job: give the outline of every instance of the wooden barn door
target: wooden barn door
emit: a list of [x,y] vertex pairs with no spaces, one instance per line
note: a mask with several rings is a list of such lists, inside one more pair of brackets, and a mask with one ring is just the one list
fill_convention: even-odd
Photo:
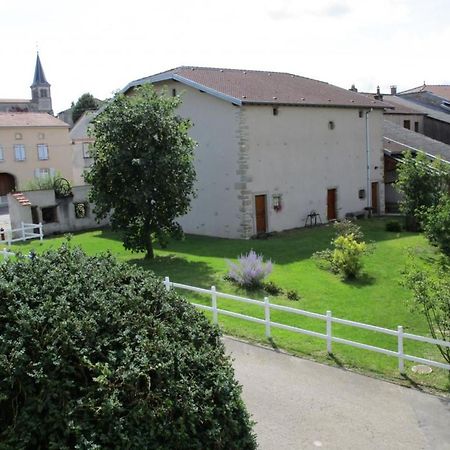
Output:
[[338,219],[337,218],[337,210],[336,206],[337,198],[337,189],[328,189],[327,192],[327,220],[329,221]]
[[372,182],[371,187],[371,205],[375,214],[379,214],[379,203],[378,201],[379,197],[378,182]]
[[5,173],[0,173],[0,206],[8,204],[7,203],[7,194],[15,190],[15,178],[11,174]]
[[266,208],[266,195],[256,195],[255,198],[256,225],[256,230],[257,234],[261,233],[265,233],[267,231]]

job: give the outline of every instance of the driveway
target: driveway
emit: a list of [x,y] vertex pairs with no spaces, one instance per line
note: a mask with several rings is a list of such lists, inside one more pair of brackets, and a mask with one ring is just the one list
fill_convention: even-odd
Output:
[[434,396],[386,382],[292,356],[225,337],[224,341],[227,351],[233,358],[236,377],[243,386],[243,398],[256,423],[255,430],[261,450],[330,449],[348,450],[352,449],[401,450],[435,449],[450,450],[450,400]]

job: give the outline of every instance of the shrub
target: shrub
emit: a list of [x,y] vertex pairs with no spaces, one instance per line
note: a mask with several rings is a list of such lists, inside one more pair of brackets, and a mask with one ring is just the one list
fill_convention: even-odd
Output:
[[450,194],[443,194],[440,199],[437,205],[429,208],[422,214],[422,221],[425,235],[431,244],[439,248],[445,255],[450,256]]
[[279,286],[274,283],[275,282],[270,281],[264,284],[264,289],[268,294],[273,295],[278,295],[283,293],[283,289]]
[[[435,339],[441,340],[450,343],[450,259],[443,257],[440,261],[427,265],[419,264],[422,268],[418,270],[418,265],[414,260],[406,272],[405,279],[405,285],[411,289],[413,294],[412,305],[412,309],[421,313],[425,316],[428,324],[431,336]],[[450,347],[436,345],[445,360],[450,364]]]
[[264,278],[270,274],[272,270],[272,264],[270,260],[264,263],[262,255],[258,255],[255,251],[251,250],[249,253],[239,256],[237,264],[227,261],[229,268],[228,276],[241,287],[252,289],[260,287]]
[[364,238],[364,235],[361,229],[361,227],[354,222],[350,220],[345,219],[343,220],[334,222],[333,225],[336,237],[353,235],[354,240],[358,242],[363,242]]
[[240,388],[234,379],[230,360],[225,356],[218,329],[211,326],[205,317],[172,291],[166,292],[160,280],[139,268],[118,262],[110,255],[89,258],[80,250],[63,245],[58,251],[49,251],[30,260],[24,257],[0,264],[0,449],[180,449],[252,449],[256,447],[248,415],[240,396]]
[[392,221],[388,221],[385,226],[385,230],[391,232],[401,232],[402,228],[400,222],[394,220]]
[[363,254],[367,252],[367,246],[365,242],[358,242],[351,233],[348,235],[338,235],[331,243],[333,248],[317,252],[313,254],[313,259],[317,260],[320,267],[329,269],[335,273],[339,273],[346,278],[356,278],[361,273],[362,267],[362,262],[361,258]]
[[361,257],[366,252],[366,244],[363,242],[358,242],[351,233],[349,236],[338,236],[333,242],[335,248],[332,253],[332,260],[331,262],[332,270],[337,273],[341,273],[346,278],[356,278],[361,273],[362,265]]
[[300,297],[296,290],[288,290],[287,293],[287,298],[292,301],[296,301],[300,300]]

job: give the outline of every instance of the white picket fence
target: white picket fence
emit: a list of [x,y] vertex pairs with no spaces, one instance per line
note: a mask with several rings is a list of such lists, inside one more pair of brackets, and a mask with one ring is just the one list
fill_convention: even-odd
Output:
[[[398,369],[401,374],[405,373],[404,360],[410,361],[440,368],[450,371],[450,364],[435,361],[411,355],[404,353],[404,340],[408,339],[446,347],[450,347],[450,342],[404,332],[402,326],[398,326],[396,330],[389,329],[334,317],[331,311],[327,311],[325,315],[271,303],[267,297],[262,301],[242,297],[220,292],[213,286],[209,289],[205,289],[169,281],[169,277],[165,277],[164,284],[166,289],[177,288],[191,291],[211,296],[211,306],[193,303],[198,308],[212,312],[213,323],[217,324],[219,314],[265,325],[265,334],[267,338],[271,338],[271,328],[278,328],[326,340],[327,353],[331,355],[333,342],[383,354],[398,358]],[[397,351],[387,349],[333,336],[333,323],[364,329],[397,337]],[[271,310],[282,311],[321,320],[326,322],[326,334],[271,321]],[[218,308],[217,303],[218,298],[228,299],[259,306],[264,309],[264,319],[257,318],[231,311]]]
[[[2,240],[6,241],[9,247],[13,242],[25,241],[32,239],[38,238],[42,241],[44,236],[42,223],[37,224],[33,224],[21,222],[21,227],[16,229],[7,229],[3,231]],[[39,231],[34,232],[36,228]]]

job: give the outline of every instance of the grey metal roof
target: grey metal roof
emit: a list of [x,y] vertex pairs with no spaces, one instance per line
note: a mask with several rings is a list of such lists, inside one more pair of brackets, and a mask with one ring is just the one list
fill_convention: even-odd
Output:
[[424,135],[407,129],[390,121],[385,119],[384,122],[384,132],[383,145],[384,149],[393,154],[400,153],[407,150],[424,152],[432,157],[440,157],[450,163],[450,146],[441,142],[428,137]]
[[37,53],[36,63],[35,68],[34,76],[33,80],[32,87],[39,85],[45,85],[50,86],[46,79],[42,65],[40,60],[39,53]]
[[404,97],[388,95],[385,95],[385,99],[390,103],[396,105],[403,106],[415,110],[419,113],[423,113],[431,118],[445,122],[450,124],[450,114],[436,110],[415,102]]

